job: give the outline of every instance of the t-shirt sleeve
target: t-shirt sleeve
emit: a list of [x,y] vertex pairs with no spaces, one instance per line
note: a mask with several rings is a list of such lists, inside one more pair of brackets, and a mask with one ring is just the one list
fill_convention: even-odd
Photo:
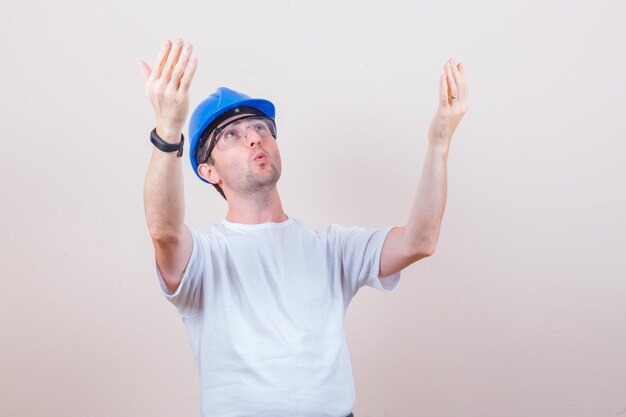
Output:
[[350,228],[334,225],[338,237],[342,266],[344,288],[349,288],[349,298],[354,296],[360,287],[364,285],[369,286],[387,293],[391,293],[398,287],[401,274],[401,271],[386,277],[379,276],[381,254],[385,240],[393,226],[371,229],[355,226]]
[[203,277],[210,252],[205,238],[203,234],[189,227],[192,238],[192,249],[190,257],[185,268],[181,282],[173,293],[169,290],[163,278],[155,257],[155,264],[157,280],[161,291],[165,298],[174,305],[181,316],[188,317],[194,316],[200,312],[202,307],[202,297]]

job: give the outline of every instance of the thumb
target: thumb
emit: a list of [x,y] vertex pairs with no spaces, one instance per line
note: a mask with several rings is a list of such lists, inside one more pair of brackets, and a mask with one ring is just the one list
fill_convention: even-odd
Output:
[[150,68],[149,67],[145,62],[141,61],[138,61],[142,75],[142,77],[144,81],[150,76],[151,72]]

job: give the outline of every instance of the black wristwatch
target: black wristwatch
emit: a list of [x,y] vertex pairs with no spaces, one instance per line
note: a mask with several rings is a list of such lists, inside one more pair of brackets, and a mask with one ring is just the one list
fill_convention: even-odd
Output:
[[181,157],[183,154],[184,136],[181,132],[181,140],[178,144],[173,144],[166,142],[158,136],[156,132],[156,127],[151,131],[150,138],[151,142],[160,150],[164,152],[174,152],[178,150],[177,157]]

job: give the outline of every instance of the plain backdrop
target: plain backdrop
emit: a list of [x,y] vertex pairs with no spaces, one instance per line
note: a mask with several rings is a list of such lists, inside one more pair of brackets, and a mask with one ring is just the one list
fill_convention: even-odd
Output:
[[[371,227],[406,224],[427,149],[427,129],[437,105],[438,79],[449,56],[466,65],[471,105],[454,135],[448,161],[448,201],[436,254],[404,269],[398,290],[390,295],[365,287],[354,298],[345,319],[357,393],[354,412],[357,417],[552,417],[626,417],[626,223],[624,98],[626,94],[624,50],[626,3],[616,0],[548,1],[259,1],[93,2],[72,0],[6,3],[0,15],[1,206],[0,415],[10,417],[200,416],[199,381],[183,322],[157,288],[154,255],[143,212],[143,183],[152,147],[148,136],[155,123],[153,108],[145,96],[138,60],[152,64],[163,41],[180,37],[193,43],[199,66],[190,91],[190,111],[220,85],[275,102],[283,170],[278,186],[286,213],[318,229],[330,223]],[[202,231],[226,215],[226,203],[213,188],[199,181],[190,169],[185,148],[186,223]]]

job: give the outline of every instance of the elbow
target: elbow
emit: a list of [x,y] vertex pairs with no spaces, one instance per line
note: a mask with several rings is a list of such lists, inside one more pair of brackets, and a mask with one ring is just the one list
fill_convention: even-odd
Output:
[[157,243],[164,244],[175,242],[179,239],[180,235],[180,230],[174,227],[171,224],[155,223],[148,222],[148,229],[152,240]]
[[421,247],[421,253],[426,257],[432,256],[434,253],[436,249],[437,244],[439,237],[438,233],[437,235],[429,239],[423,241]]
[[428,246],[430,247],[425,247],[420,249],[416,251],[414,251],[414,257],[418,259],[420,259],[432,256],[435,250],[435,246]]
[[409,243],[404,246],[411,249],[408,252],[412,258],[419,259],[431,256],[435,253],[437,239],[420,239]]
[[430,245],[425,245],[417,247],[417,248],[412,251],[412,258],[417,259],[421,259],[432,256],[434,254],[436,247],[436,245],[432,245],[428,244]]
[[406,227],[399,229],[401,230],[400,245],[401,249],[400,250],[403,254],[404,258],[409,259],[413,262],[433,255],[435,251],[438,236],[413,233],[408,232]]
[[409,264],[416,262],[420,260],[431,256],[434,252],[434,248],[428,247],[423,247],[421,248],[414,248],[411,250],[405,252],[404,258],[408,260]]

